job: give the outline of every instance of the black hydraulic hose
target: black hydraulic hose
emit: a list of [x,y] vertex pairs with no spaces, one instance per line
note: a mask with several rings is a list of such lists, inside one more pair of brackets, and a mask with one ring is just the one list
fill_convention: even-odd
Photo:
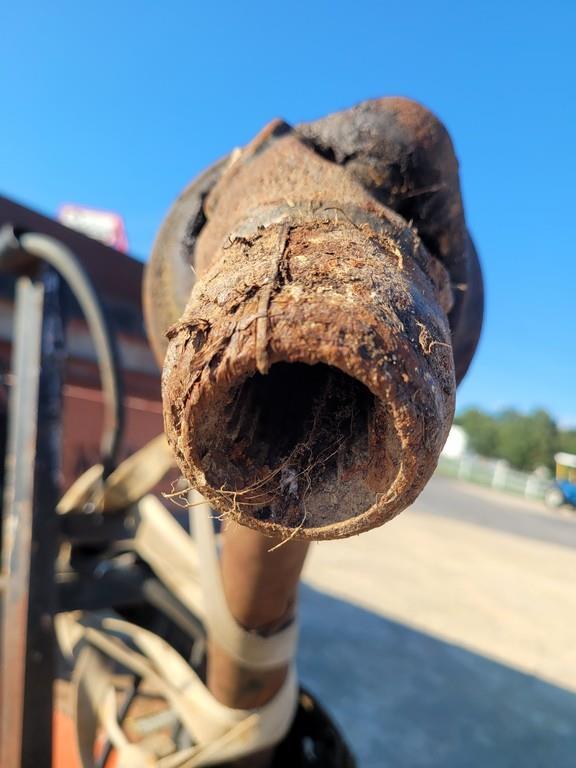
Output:
[[0,265],[8,265],[18,251],[44,261],[54,268],[65,280],[83,312],[95,347],[103,393],[104,405],[103,431],[101,439],[101,454],[105,477],[115,468],[124,425],[124,419],[122,399],[122,388],[117,347],[99,300],[89,277],[73,252],[57,239],[39,233],[23,233],[17,236],[9,225],[5,225],[0,231]]

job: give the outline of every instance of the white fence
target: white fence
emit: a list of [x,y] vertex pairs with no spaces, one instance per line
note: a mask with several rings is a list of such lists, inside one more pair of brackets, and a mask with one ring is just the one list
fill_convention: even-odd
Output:
[[471,454],[465,454],[458,458],[451,458],[441,455],[437,470],[439,474],[457,477],[472,482],[535,499],[544,499],[545,493],[551,486],[551,481],[536,473],[529,474],[511,468],[506,461],[489,459]]

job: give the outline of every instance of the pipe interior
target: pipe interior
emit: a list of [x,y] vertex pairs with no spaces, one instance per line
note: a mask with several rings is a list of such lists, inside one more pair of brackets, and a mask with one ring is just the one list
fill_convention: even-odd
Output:
[[[226,403],[212,411],[210,420],[196,426],[196,443],[204,446],[201,463],[211,487],[239,490],[261,482],[268,473],[276,473],[265,488],[277,496],[276,506],[298,506],[321,480],[323,486],[333,478],[335,491],[338,478],[368,461],[368,435],[375,399],[366,386],[337,369],[326,364],[275,363],[266,375],[257,373],[232,390]],[[260,507],[256,502],[263,496],[253,495],[253,513],[264,520],[269,513],[269,503]]]

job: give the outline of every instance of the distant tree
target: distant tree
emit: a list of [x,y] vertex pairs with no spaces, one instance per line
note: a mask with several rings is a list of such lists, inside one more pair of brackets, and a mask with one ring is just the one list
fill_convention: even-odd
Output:
[[481,455],[489,457],[494,457],[498,456],[498,426],[494,417],[478,409],[472,408],[465,411],[455,419],[455,423],[459,424],[467,432],[472,450]]
[[513,467],[527,471],[531,471],[541,466],[553,468],[555,453],[561,450],[576,454],[576,430],[566,431],[559,430],[553,418],[542,408],[525,415],[514,409],[508,409],[493,415],[476,408],[471,408],[461,413],[455,421],[464,428],[469,437],[471,449],[481,455],[506,459]]
[[502,412],[498,421],[498,455],[506,459],[514,466],[523,470],[530,471],[539,466],[553,467],[553,457],[558,445],[558,431],[555,423],[548,413],[542,410],[535,411],[531,414],[525,415],[512,410]]
[[559,450],[562,451],[573,454],[576,454],[576,428],[571,430],[560,431],[559,436]]

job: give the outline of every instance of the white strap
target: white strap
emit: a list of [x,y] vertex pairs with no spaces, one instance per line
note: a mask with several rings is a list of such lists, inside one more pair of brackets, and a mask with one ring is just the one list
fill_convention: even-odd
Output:
[[265,637],[249,632],[238,625],[228,608],[222,585],[217,548],[210,507],[198,493],[194,492],[191,518],[194,526],[194,540],[187,534],[166,509],[154,496],[146,496],[136,506],[139,522],[133,543],[134,549],[150,566],[157,576],[189,610],[203,620],[211,637],[234,659],[244,667],[259,670],[270,669],[290,664],[296,653],[298,630],[296,621],[272,636]]
[[200,579],[205,605],[205,615],[208,631],[221,648],[232,658],[243,666],[253,669],[265,670],[290,664],[295,656],[298,638],[298,623],[294,619],[287,627],[271,636],[265,637],[247,631],[238,625],[228,607],[223,588],[210,506],[197,491],[193,491],[192,500],[193,508],[194,535],[198,546]]
[[[276,745],[288,732],[296,709],[298,688],[295,670],[291,665],[286,681],[278,693],[269,703],[257,709],[241,710],[226,707],[216,700],[186,661],[166,642],[152,633],[128,622],[112,618],[106,618],[101,622],[102,630],[92,626],[83,626],[83,632],[87,641],[106,655],[145,679],[160,691],[177,713],[183,724],[197,743],[179,758],[184,762],[175,762],[176,756],[171,756],[172,764],[194,768],[237,759]],[[89,686],[95,687],[101,697],[98,710],[103,721],[110,716],[102,718],[104,703],[102,685],[95,681],[87,681]],[[140,652],[133,651],[119,637],[112,637],[106,632],[113,632],[131,639]],[[162,761],[157,766],[167,768],[169,764]],[[118,737],[115,731],[110,736]]]
[[201,566],[197,545],[159,500],[151,494],[139,501],[135,508],[137,519],[137,526],[132,545],[134,549],[151,568],[158,577],[189,611],[205,621],[205,601],[203,596],[200,575]]
[[106,513],[126,509],[145,495],[159,482],[174,465],[174,457],[164,434],[160,434],[126,459],[102,482],[103,466],[99,464],[91,467],[73,483],[58,504],[57,511],[62,514],[81,508],[90,500],[98,510]]
[[[244,668],[259,670],[288,666],[289,670],[285,684],[271,702],[256,710],[234,710],[219,703],[184,659],[161,638],[139,627],[117,619],[107,618],[98,627],[82,625],[77,614],[58,622],[59,637],[68,652],[84,637],[92,646],[158,687],[195,741],[195,746],[154,763],[143,747],[129,744],[113,722],[115,704],[110,693],[111,681],[102,677],[96,682],[98,665],[86,664],[83,668],[90,688],[98,700],[97,715],[117,748],[120,768],[133,768],[154,765],[158,768],[198,768],[237,759],[276,745],[290,728],[296,708],[298,688],[294,663],[299,629],[295,620],[283,630],[267,638],[249,632],[237,624],[228,607],[222,585],[216,540],[210,507],[199,493],[193,492],[191,517],[195,535],[195,542],[155,497],[145,494],[167,470],[172,461],[164,437],[160,436],[119,466],[99,489],[103,468],[93,467],[75,483],[59,504],[58,511],[62,514],[81,507],[90,499],[104,512],[132,506],[138,522],[132,546],[158,577],[189,610],[203,620],[211,637]],[[140,652],[135,651],[109,632],[128,635]]]
[[166,472],[172,464],[173,458],[164,435],[160,435],[127,459],[106,479],[102,488],[98,489],[102,473],[101,466],[91,467],[67,492],[58,506],[58,511],[62,514],[79,508],[91,498],[104,513],[136,504],[139,520],[133,544],[134,548],[166,585],[190,611],[204,620],[210,633],[219,645],[237,662],[248,668],[264,670],[289,664],[295,655],[298,636],[297,622],[293,621],[284,629],[269,637],[262,637],[239,626],[230,612],[223,591],[210,506],[196,490],[192,492],[194,530],[197,546],[156,498],[145,494]]

